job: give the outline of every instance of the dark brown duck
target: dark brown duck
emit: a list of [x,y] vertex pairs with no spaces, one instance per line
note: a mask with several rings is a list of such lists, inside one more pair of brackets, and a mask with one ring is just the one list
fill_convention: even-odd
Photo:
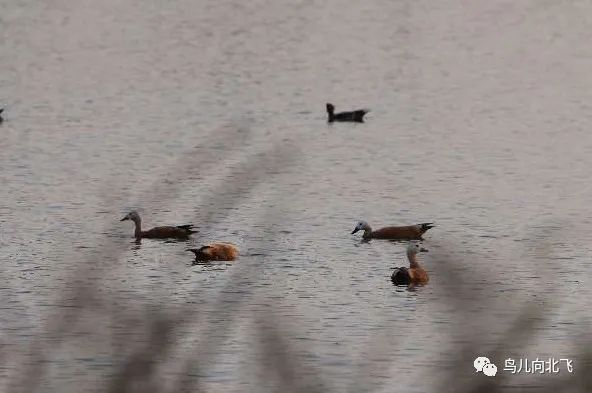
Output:
[[363,122],[363,118],[365,114],[369,112],[369,110],[365,109],[356,110],[354,111],[335,113],[334,112],[335,107],[331,103],[327,103],[326,108],[328,115],[328,122],[331,123],[335,121],[340,122]]
[[396,226],[386,227],[373,231],[369,224],[364,221],[360,221],[351,233],[354,234],[360,230],[364,230],[363,239],[367,240],[372,239],[406,240],[422,240],[422,237],[425,232],[434,227],[434,223],[425,223],[407,226]]
[[193,233],[198,232],[192,229],[194,225],[165,226],[155,227],[146,231],[142,231],[141,226],[141,217],[136,211],[132,211],[119,221],[132,220],[135,225],[135,230],[134,234],[136,239],[147,238],[165,239],[169,238],[180,239],[186,239]]

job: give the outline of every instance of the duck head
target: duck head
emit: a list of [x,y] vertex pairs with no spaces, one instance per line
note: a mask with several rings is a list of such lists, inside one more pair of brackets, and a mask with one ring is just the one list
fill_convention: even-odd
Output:
[[333,104],[329,103],[326,104],[326,109],[329,114],[333,114],[334,112],[334,108]]
[[141,220],[140,216],[139,215],[136,211],[133,211],[129,213],[120,220],[121,221],[131,220],[135,222],[140,222]]
[[411,255],[415,255],[420,252],[428,252],[428,249],[422,247],[421,243],[415,241],[411,241],[413,242],[410,242],[407,248],[407,253]]
[[353,231],[352,230],[351,234],[355,234],[357,232],[361,230],[369,230],[370,228],[370,227],[367,222],[363,221],[359,221]]
[[207,246],[203,246],[198,249],[193,248],[193,249],[190,248],[185,250],[194,253],[195,255],[196,260],[207,260],[210,256],[210,249],[213,247],[205,245]]

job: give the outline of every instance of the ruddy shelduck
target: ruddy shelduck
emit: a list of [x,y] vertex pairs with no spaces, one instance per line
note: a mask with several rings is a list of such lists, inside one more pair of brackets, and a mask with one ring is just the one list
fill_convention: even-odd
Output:
[[141,217],[136,211],[132,211],[119,221],[132,220],[135,225],[135,230],[134,234],[136,239],[146,238],[167,239],[165,238],[183,239],[187,239],[192,233],[196,233],[198,231],[193,230],[193,225],[165,226],[155,227],[146,231],[142,231],[141,226]]
[[359,231],[363,230],[364,232],[362,237],[366,240],[373,239],[407,240],[422,240],[422,235],[428,230],[434,227],[434,223],[424,223],[407,226],[394,226],[382,228],[375,231],[373,231],[369,224],[364,221],[360,221],[351,233],[354,234]]
[[409,268],[403,267],[396,267],[390,278],[395,285],[423,285],[428,283],[429,279],[427,272],[419,265],[417,255],[420,252],[425,252],[429,251],[416,242],[410,242],[407,248],[407,255],[409,262]]
[[195,259],[194,264],[196,263],[210,261],[232,261],[237,259],[239,251],[235,245],[228,243],[211,243],[198,249],[189,249],[185,250],[195,253]]

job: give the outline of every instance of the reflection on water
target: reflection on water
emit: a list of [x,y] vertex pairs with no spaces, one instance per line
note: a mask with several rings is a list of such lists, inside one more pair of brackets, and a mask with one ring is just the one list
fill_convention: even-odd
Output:
[[[497,357],[577,356],[571,342],[590,323],[589,213],[592,191],[589,179],[592,151],[588,125],[592,86],[587,4],[478,2],[373,1],[343,6],[338,2],[207,1],[146,4],[131,0],[81,4],[24,2],[6,4],[1,16],[0,105],[7,107],[0,132],[0,254],[2,258],[0,328],[0,382],[13,384],[20,368],[43,364],[42,391],[74,391],[113,375],[116,365],[153,337],[147,322],[172,314],[179,323],[166,339],[178,344],[159,355],[170,361],[151,388],[166,392],[177,379],[199,380],[205,389],[220,391],[262,391],[279,383],[263,376],[277,343],[290,347],[291,363],[318,386],[412,392],[432,391],[454,367],[457,354],[471,342],[488,354],[493,352],[525,304],[551,307],[525,321],[539,321],[528,344]],[[383,226],[435,221],[436,227],[424,235],[430,252],[422,261],[431,278],[428,286],[410,289],[391,285],[391,267],[406,265],[405,242],[363,241],[349,233],[359,219]],[[188,241],[133,240],[131,228],[118,218],[136,208],[148,224],[194,222],[201,232]],[[193,258],[184,249],[212,241],[232,241],[242,250],[239,262],[191,266]],[[339,108],[371,107],[364,124],[327,124],[324,105],[329,100]],[[182,364],[196,344],[207,361],[195,370]],[[40,364],[28,353],[38,340],[50,347]],[[538,386],[546,379],[506,379],[508,386]],[[455,369],[459,381],[476,379],[469,361],[465,370]],[[61,323],[69,327],[63,340],[50,330]],[[279,338],[267,333],[271,326],[281,326]],[[280,145],[283,150],[272,161],[265,161]]]

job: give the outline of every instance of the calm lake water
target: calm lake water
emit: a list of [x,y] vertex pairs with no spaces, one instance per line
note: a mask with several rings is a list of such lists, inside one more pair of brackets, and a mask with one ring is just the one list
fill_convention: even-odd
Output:
[[[0,391],[99,391],[127,355],[148,346],[148,326],[160,315],[182,313],[169,339],[176,344],[153,360],[161,361],[151,388],[170,392],[178,378],[198,379],[205,391],[236,392],[282,390],[274,359],[266,350],[269,325],[277,325],[279,339],[290,348],[293,370],[329,391],[441,392],[449,374],[457,373],[449,391],[488,377],[474,372],[472,361],[477,355],[489,356],[497,365],[507,390],[538,387],[558,376],[512,375],[502,371],[504,358],[574,358],[574,375],[590,366],[577,352],[590,342],[591,253],[592,79],[592,3],[581,1],[364,1],[213,1],[18,1],[4,2],[0,16],[0,106],[7,108],[0,129]],[[412,291],[390,284],[391,267],[407,264],[404,244],[379,241],[364,243],[350,232],[362,218],[375,227],[433,221],[438,225],[425,235],[423,262],[431,277],[429,285]],[[133,241],[133,224],[119,221],[131,209],[139,210],[145,226],[195,223],[201,232],[188,242]],[[241,257],[237,263],[195,267],[186,248],[210,241],[231,241],[241,246]],[[365,124],[326,124],[325,102],[341,110],[371,108]],[[508,347],[511,324],[518,318],[535,323],[524,342]],[[199,370],[186,371],[184,361],[199,358]],[[24,388],[35,375],[41,378],[35,388]]]

